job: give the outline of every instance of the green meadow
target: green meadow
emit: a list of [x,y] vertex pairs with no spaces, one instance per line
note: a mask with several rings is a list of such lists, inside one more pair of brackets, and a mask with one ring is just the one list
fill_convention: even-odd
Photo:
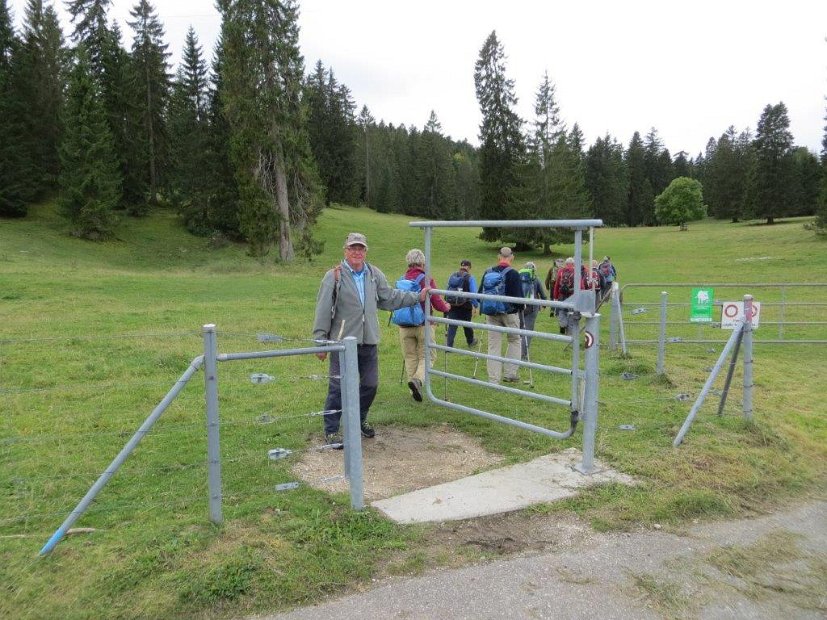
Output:
[[[289,460],[269,461],[267,450],[283,446],[298,455],[322,444],[321,420],[328,368],[312,355],[219,365],[224,525],[209,524],[203,374],[199,371],[75,526],[95,530],[66,537],[47,558],[37,553],[202,348],[201,325],[215,323],[220,353],[308,346],[319,278],[341,258],[341,244],[348,231],[364,231],[371,247],[367,258],[394,280],[404,271],[406,250],[423,246],[423,234],[404,217],[348,207],[327,208],[317,226],[325,251],[313,260],[286,264],[249,258],[241,245],[216,246],[186,233],[172,212],[123,221],[115,241],[93,244],[72,237],[50,204],[33,207],[25,220],[0,222],[0,618],[228,617],[284,609],[364,588],[390,564],[425,570],[439,566],[440,559],[421,560],[434,526],[397,526],[371,509],[352,512],[347,495],[307,487],[276,493],[276,484],[294,481]],[[740,362],[723,416],[716,416],[718,398],[708,398],[681,448],[671,443],[693,403],[675,395],[698,394],[721,349],[721,344],[670,344],[665,377],[655,375],[656,347],[630,346],[627,356],[608,349],[608,314],[603,314],[597,459],[640,480],[636,487],[606,486],[583,492],[574,500],[532,508],[529,513],[576,513],[600,530],[625,530],[656,523],[677,527],[697,519],[731,518],[765,511],[825,493],[827,360],[823,344],[755,344],[753,422],[742,419]],[[757,223],[696,222],[686,232],[673,228],[601,229],[595,232],[594,257],[612,256],[622,284],[671,284],[670,301],[689,301],[682,283],[827,283],[827,244],[805,228],[806,217],[768,226]],[[401,356],[396,331],[382,314],[381,382],[370,420],[378,429],[449,424],[512,463],[582,445],[582,429],[562,442],[413,400],[400,380]],[[560,430],[568,427],[568,411],[439,380],[433,388],[454,400]],[[472,260],[476,277],[496,259],[497,245],[478,240],[479,228],[434,231],[432,272],[442,286],[463,257]],[[730,289],[734,300],[749,292],[762,302],[802,302],[784,320],[827,322],[827,286],[764,290]],[[559,366],[571,358],[562,346],[534,340],[531,359]],[[518,253],[516,262],[535,261],[544,275],[553,258],[572,254],[572,245],[555,247],[553,257]],[[661,288],[625,290],[627,308],[658,301]],[[567,385],[534,372],[535,391],[566,396]],[[440,355],[439,366],[470,375],[474,360]],[[775,331],[780,309],[767,305],[756,338]],[[827,327],[791,327],[787,335],[825,340]],[[684,336],[725,340],[729,332],[691,326]],[[628,338],[652,331],[636,325],[641,315],[629,316]],[[252,385],[249,375],[260,371],[276,377],[270,384]],[[477,562],[492,553],[467,548],[459,556]],[[556,323],[545,313],[536,328],[556,331]],[[279,335],[281,343],[261,343],[259,334]]]

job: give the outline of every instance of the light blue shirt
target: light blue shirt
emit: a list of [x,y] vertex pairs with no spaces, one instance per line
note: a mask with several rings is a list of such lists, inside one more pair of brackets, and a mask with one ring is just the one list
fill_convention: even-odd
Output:
[[359,272],[354,271],[347,261],[343,259],[342,263],[349,271],[352,275],[357,288],[362,305],[364,308],[365,300],[365,276],[366,270],[363,262],[363,269]]

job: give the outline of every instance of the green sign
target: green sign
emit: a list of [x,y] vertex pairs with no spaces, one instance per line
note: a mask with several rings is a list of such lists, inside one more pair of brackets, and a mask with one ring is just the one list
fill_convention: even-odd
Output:
[[690,316],[690,322],[705,323],[712,322],[712,318],[714,295],[714,290],[711,288],[692,288]]

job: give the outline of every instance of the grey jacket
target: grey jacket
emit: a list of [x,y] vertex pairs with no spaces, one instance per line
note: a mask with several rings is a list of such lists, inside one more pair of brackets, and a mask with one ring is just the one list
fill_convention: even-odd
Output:
[[[413,305],[419,302],[419,293],[401,291],[389,285],[385,275],[376,267],[366,263],[365,267],[368,271],[365,277],[365,303],[363,307],[359,297],[359,293],[350,270],[342,267],[337,286],[333,269],[329,270],[323,278],[317,297],[315,317],[313,328],[313,340],[339,340],[351,336],[356,337],[358,344],[374,345],[379,343],[380,336],[377,309],[392,310]],[[334,306],[334,288],[337,289],[335,308]]]

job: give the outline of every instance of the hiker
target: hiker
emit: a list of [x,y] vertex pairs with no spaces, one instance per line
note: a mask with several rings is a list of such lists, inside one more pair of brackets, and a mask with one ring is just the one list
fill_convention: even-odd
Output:
[[[511,247],[502,247],[499,252],[497,264],[484,272],[478,293],[505,296],[522,298],[522,288],[518,272],[511,267],[514,257]],[[490,300],[482,300],[480,306],[481,313],[486,315],[487,325],[515,328],[520,326],[519,314],[525,307],[521,304],[514,304]],[[517,365],[488,359],[487,364],[488,379],[491,383],[498,384],[502,381],[508,383],[515,383],[519,381]],[[505,358],[520,360],[521,340],[519,333],[507,333],[507,349]],[[488,355],[502,356],[502,332],[488,330]]]
[[[545,284],[545,289],[551,294],[556,280],[557,274],[564,265],[564,259],[560,258],[556,258],[549,269],[546,276],[544,284]],[[552,313],[553,316],[553,310]]]
[[[527,298],[547,300],[547,296],[542,284],[537,277],[535,263],[528,261],[525,265],[519,272],[522,290],[522,297]],[[532,331],[534,330],[536,320],[540,307],[530,304],[526,304],[521,316],[521,328]],[[529,358],[529,348],[533,337],[524,335],[521,339],[521,359],[526,362]]]
[[[472,265],[470,260],[465,259],[460,262],[460,269],[449,277],[447,289],[468,292],[474,292],[478,291],[476,281],[471,272]],[[479,300],[457,297],[452,297],[449,293],[446,297],[446,301],[451,304],[451,308],[446,318],[471,322],[474,314],[478,311]],[[463,327],[464,333],[468,347],[472,348],[477,346],[479,342],[475,337],[473,328]],[[456,333],[458,329],[458,325],[448,325],[446,345],[453,348]]]
[[[404,365],[408,380],[408,385],[413,399],[418,402],[422,401],[422,389],[426,367],[425,362],[425,343],[426,333],[424,300],[420,305],[421,313],[414,313],[405,308],[395,311],[392,319],[399,327],[399,336],[404,359]],[[404,275],[397,283],[398,289],[403,280],[411,282],[415,290],[424,286],[428,288],[438,288],[432,278],[425,283],[425,256],[421,249],[410,249],[406,256],[408,268]],[[430,304],[435,310],[446,313],[450,312],[452,306],[446,302],[438,295],[431,295]],[[431,342],[435,342],[435,325],[431,322],[426,326],[430,331]],[[433,365],[436,358],[436,350],[431,348],[429,365]]]
[[[357,339],[358,351],[360,425],[362,436],[368,438],[375,437],[375,431],[367,422],[368,412],[378,390],[378,348],[379,338],[378,309],[392,310],[415,305],[425,300],[428,287],[423,287],[419,294],[401,291],[390,286],[381,270],[365,261],[368,247],[365,235],[358,233],[349,233],[344,244],[344,258],[341,263],[326,273],[322,280],[317,297],[312,339],[322,341],[339,340],[352,336]],[[342,438],[339,430],[341,415],[340,368],[339,353],[333,353],[330,358],[328,391],[324,409],[332,412],[324,416],[325,443],[342,446]],[[324,362],[328,353],[322,352],[316,356]]]
[[617,278],[617,272],[609,256],[605,256],[596,268],[600,277],[600,296],[598,301],[598,305],[603,302],[607,298],[611,291],[613,283]]
[[[553,290],[552,299],[556,301],[564,301],[570,297],[574,292],[575,268],[575,262],[573,257],[568,257],[565,261],[564,266],[558,271]],[[561,334],[565,334],[569,326],[569,322],[568,311],[564,309],[556,309],[555,313],[558,319]],[[581,276],[581,289],[585,288],[585,279]]]
[[598,262],[596,259],[591,262],[592,268],[587,272],[586,281],[586,288],[593,291],[595,298],[595,308],[599,307],[601,299],[602,279],[599,273],[598,268]]

